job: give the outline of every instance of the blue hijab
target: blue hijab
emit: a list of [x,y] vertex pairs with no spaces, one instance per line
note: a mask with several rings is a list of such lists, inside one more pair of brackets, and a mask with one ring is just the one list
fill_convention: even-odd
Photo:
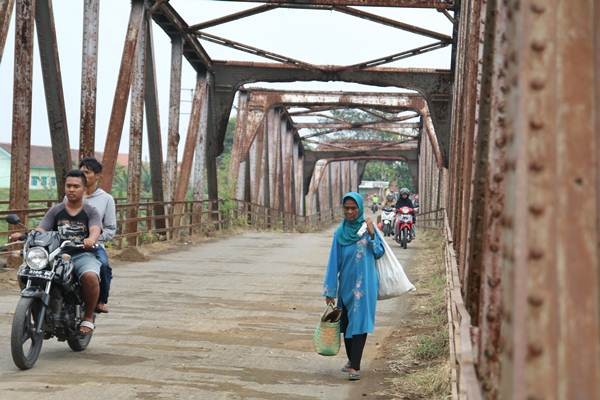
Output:
[[358,207],[358,215],[356,219],[349,221],[345,219],[339,226],[336,231],[336,238],[339,243],[344,246],[356,243],[361,238],[357,233],[365,220],[364,217],[363,200],[360,194],[355,192],[350,192],[344,195],[342,203],[347,199],[351,199],[355,201]]

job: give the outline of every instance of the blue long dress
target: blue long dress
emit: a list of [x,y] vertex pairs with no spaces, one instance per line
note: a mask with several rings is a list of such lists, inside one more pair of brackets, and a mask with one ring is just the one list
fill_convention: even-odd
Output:
[[325,276],[323,295],[327,297],[337,297],[338,307],[345,308],[348,318],[347,327],[343,322],[341,328],[345,338],[366,333],[372,333],[374,328],[378,286],[378,274],[374,259],[381,257],[385,253],[380,237],[376,234],[373,240],[367,231],[357,242],[344,246],[339,243],[335,234],[330,253],[328,265]]

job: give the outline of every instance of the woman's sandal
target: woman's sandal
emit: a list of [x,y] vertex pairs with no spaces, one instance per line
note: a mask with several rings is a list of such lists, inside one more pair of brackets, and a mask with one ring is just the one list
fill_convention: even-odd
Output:
[[356,372],[350,372],[348,376],[348,380],[353,381],[361,380],[360,379],[360,372],[358,371],[354,371]]
[[350,368],[351,368],[351,364],[349,360],[344,366],[344,367],[341,368],[341,372],[348,373]]

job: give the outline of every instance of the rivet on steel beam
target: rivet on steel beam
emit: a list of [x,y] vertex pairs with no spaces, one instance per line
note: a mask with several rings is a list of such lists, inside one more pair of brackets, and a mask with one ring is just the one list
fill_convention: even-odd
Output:
[[532,129],[539,130],[543,128],[544,126],[544,122],[541,118],[536,116],[531,118],[529,124]]
[[499,250],[499,246],[497,244],[493,243],[491,244],[490,244],[489,248],[492,253],[497,253]]
[[[501,208],[497,208],[493,210],[491,215],[493,218],[497,218],[501,216],[502,210]],[[493,251],[491,247],[489,248]]]
[[534,40],[531,44],[532,51],[533,50],[537,52],[541,52],[545,50],[546,46],[547,45],[543,42],[539,40]]
[[529,206],[529,212],[533,215],[538,217],[544,214],[544,208],[542,205],[538,205],[534,204]]
[[528,361],[538,357],[543,353],[543,349],[541,345],[536,343],[532,343],[528,344],[528,355],[527,357]]
[[505,127],[505,118],[501,116],[500,115],[497,119],[498,126],[503,127]]
[[532,248],[529,250],[528,259],[531,260],[539,260],[543,258],[544,254],[543,250],[534,248]]
[[532,3],[530,7],[531,11],[537,14],[541,14],[545,12],[546,10],[546,9],[545,5],[538,3]]
[[542,172],[544,170],[544,166],[541,162],[537,161],[532,161],[531,163],[530,161],[529,167],[530,171],[538,173]]
[[486,314],[486,318],[488,322],[492,322],[496,321],[497,317],[497,313],[491,311]]
[[539,79],[533,79],[530,83],[530,87],[535,90],[542,90],[545,86],[545,82],[541,79],[537,78]]
[[498,103],[497,107],[498,111],[502,113],[503,112],[505,111],[505,103],[506,102],[502,101]]
[[506,144],[506,137],[503,135],[499,137],[495,140],[495,145],[500,148],[504,147]]
[[542,297],[533,295],[529,295],[527,298],[528,303],[532,306],[535,307],[539,307],[543,305],[544,301],[544,300]]
[[493,175],[493,180],[498,183],[502,181],[504,178],[503,174],[501,173],[497,173]]
[[513,224],[512,218],[510,216],[504,215],[501,220],[501,225],[508,228],[512,228]]
[[498,278],[488,277],[487,283],[491,288],[495,288],[500,284],[501,280],[502,279]]

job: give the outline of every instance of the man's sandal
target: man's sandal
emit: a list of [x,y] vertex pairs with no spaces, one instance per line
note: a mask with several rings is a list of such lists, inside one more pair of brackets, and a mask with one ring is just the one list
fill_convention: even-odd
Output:
[[97,304],[96,309],[95,307],[95,312],[98,313],[107,313],[109,312],[108,308],[106,304]]
[[[92,334],[95,328],[95,326],[91,321],[83,320],[82,322],[81,320],[79,332],[82,335],[88,335]],[[87,328],[90,330],[86,332],[82,332],[81,328]]]

